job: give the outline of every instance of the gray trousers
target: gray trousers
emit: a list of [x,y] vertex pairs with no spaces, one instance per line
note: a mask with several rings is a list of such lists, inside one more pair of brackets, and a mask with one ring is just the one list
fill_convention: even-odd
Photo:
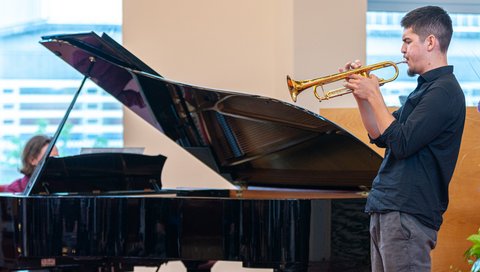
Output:
[[400,272],[404,271],[427,272],[431,271],[431,265],[430,252],[435,247],[437,238],[437,231],[429,228],[424,225],[411,215],[399,212],[390,212],[386,213],[372,213],[370,220],[371,250],[372,272]]

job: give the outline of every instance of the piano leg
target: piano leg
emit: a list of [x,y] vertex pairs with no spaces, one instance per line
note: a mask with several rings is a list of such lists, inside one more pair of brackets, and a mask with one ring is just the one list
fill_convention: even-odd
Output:
[[211,269],[216,262],[217,261],[182,261],[187,270],[187,272],[209,272],[212,270]]

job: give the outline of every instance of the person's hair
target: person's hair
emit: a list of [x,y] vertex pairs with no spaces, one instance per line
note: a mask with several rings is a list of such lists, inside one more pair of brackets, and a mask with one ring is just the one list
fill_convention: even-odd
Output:
[[413,32],[417,34],[423,41],[430,35],[434,35],[439,40],[440,50],[444,53],[446,52],[449,46],[453,32],[452,22],[450,17],[446,11],[440,7],[436,6],[425,6],[413,10],[407,13],[401,20],[401,26],[405,28],[412,28]]
[[27,176],[31,176],[36,166],[31,164],[31,160],[39,156],[43,147],[51,142],[51,138],[44,135],[36,135],[29,139],[24,148],[22,152],[21,158],[22,166],[20,170],[21,173]]

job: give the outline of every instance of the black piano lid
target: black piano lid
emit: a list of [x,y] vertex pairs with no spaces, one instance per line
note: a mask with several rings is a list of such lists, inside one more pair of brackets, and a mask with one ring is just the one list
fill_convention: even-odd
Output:
[[101,37],[92,32],[42,37],[42,44],[85,76],[90,62],[90,57],[94,57],[96,61],[89,75],[94,82],[146,121],[236,185],[277,187],[354,189],[369,187],[380,165],[382,158],[368,146],[340,127],[321,116],[294,105],[271,98],[228,91],[207,88],[165,79],[104,33]]

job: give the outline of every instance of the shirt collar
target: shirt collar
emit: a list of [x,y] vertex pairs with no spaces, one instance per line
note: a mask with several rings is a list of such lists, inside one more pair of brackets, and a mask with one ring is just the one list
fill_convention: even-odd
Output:
[[425,82],[429,82],[434,80],[443,75],[453,73],[453,66],[451,65],[446,65],[448,66],[444,66],[437,68],[431,70],[426,72],[418,77],[417,80],[418,84],[421,84]]

